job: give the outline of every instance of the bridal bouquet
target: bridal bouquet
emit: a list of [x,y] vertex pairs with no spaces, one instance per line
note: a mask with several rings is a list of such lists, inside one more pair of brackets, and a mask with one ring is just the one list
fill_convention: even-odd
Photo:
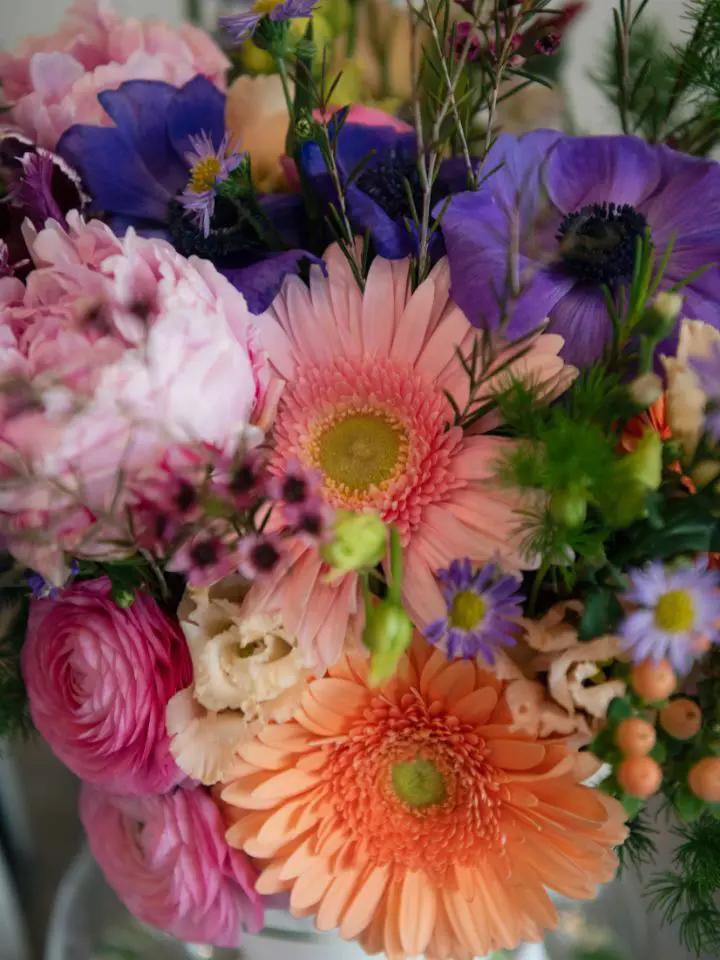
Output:
[[93,853],[118,895],[139,918],[185,940],[231,947],[262,926],[264,898],[387,957],[464,960],[539,939],[558,922],[550,893],[590,900],[624,863],[652,857],[646,802],[655,795],[678,823],[677,871],[654,877],[651,893],[695,950],[719,947],[720,818],[720,166],[706,156],[720,138],[720,1],[690,3],[690,36],[681,46],[662,41],[649,4],[622,0],[599,79],[616,109],[624,135],[585,137],[542,128],[520,135],[500,132],[503,103],[541,82],[581,4],[550,7],[544,0],[425,0],[403,9],[372,0],[265,0],[220,21],[215,41],[195,27],[122,20],[104,0],[78,0],[63,27],[0,58],[4,124],[0,137],[0,533],[2,537],[0,719],[4,734],[35,727],[82,783],[81,813]]

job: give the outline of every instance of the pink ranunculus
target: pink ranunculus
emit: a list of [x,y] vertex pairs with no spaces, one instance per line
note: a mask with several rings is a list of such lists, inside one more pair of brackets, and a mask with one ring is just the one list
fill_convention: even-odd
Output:
[[191,682],[193,669],[181,630],[147,594],[137,591],[134,603],[128,608],[117,607],[108,578],[78,583],[55,599],[33,600],[22,655],[22,667],[33,721],[56,755],[77,775],[116,793],[125,795],[162,793],[181,781],[184,776],[171,757],[165,721],[166,705],[173,695]]
[[[277,391],[251,315],[241,294],[209,263],[195,258],[185,260],[165,241],[137,237],[131,230],[122,241],[98,221],[87,223],[71,211],[66,231],[53,221],[28,242],[36,267],[22,291],[14,288],[5,304],[0,298],[0,415],[0,533],[8,537],[10,551],[56,584],[61,579],[63,550],[80,557],[110,552],[108,542],[127,539],[127,531],[109,523],[109,513],[125,522],[128,506],[142,496],[142,482],[173,447],[198,448],[209,458],[232,455],[238,446],[256,443],[270,419]],[[89,518],[94,518],[94,534],[88,533]]]
[[204,788],[179,789],[161,796],[123,798],[110,795],[86,784],[81,793],[80,812],[91,850],[111,886],[128,909],[140,920],[158,928],[181,940],[230,948],[238,948],[243,928],[254,933],[262,927],[263,915],[261,899],[254,889],[256,874],[246,856],[227,845],[220,811]]
[[158,80],[180,86],[199,74],[205,76],[223,90],[229,62],[223,53],[207,35],[189,24],[177,29],[163,23],[120,18],[107,0],[78,0],[59,29],[54,34],[28,38],[14,54],[0,54],[0,85],[7,101],[13,105],[9,118],[42,147],[53,149],[63,132],[75,123],[106,125],[112,123],[96,96],[104,90],[116,89],[122,82],[135,79]]

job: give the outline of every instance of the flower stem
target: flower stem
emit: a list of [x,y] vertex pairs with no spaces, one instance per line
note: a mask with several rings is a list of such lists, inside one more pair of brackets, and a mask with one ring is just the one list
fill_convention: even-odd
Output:
[[388,592],[388,599],[399,606],[402,604],[402,593],[403,563],[402,548],[397,527],[393,525],[390,530],[390,570],[391,574]]

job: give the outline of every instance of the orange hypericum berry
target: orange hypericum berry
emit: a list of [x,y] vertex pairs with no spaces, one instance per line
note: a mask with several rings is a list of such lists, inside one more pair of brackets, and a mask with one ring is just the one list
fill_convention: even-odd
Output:
[[720,757],[706,757],[698,762],[690,771],[688,778],[688,783],[693,793],[701,799],[709,803],[720,803]]
[[656,662],[651,659],[646,659],[634,666],[631,672],[630,681],[634,691],[645,700],[654,702],[666,699],[675,690],[677,683],[677,678],[667,659]]
[[660,787],[662,780],[662,771],[657,762],[648,756],[634,756],[623,760],[616,769],[616,777],[623,790],[632,796],[641,799],[645,799],[655,794]]
[[620,721],[615,732],[615,742],[626,757],[646,756],[656,744],[656,734],[654,726],[644,719],[633,717]]
[[685,698],[681,698],[672,701],[662,709],[659,715],[660,725],[669,735],[679,740],[687,740],[695,736],[701,728],[702,722],[702,713],[700,707],[694,702]]

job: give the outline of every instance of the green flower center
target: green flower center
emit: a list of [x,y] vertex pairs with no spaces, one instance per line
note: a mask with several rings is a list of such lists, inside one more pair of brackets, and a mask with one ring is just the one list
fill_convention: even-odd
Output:
[[691,594],[685,590],[673,590],[663,595],[657,603],[655,610],[655,621],[658,627],[667,632],[674,633],[686,632],[691,629],[695,621],[695,608]]
[[487,604],[484,598],[471,591],[460,591],[454,596],[449,613],[449,626],[466,631],[471,631],[477,628],[482,622],[486,614]]
[[367,413],[350,413],[333,420],[322,431],[317,441],[317,461],[327,480],[333,485],[354,493],[364,492],[373,487],[378,487],[393,477],[404,464],[407,450],[407,433],[398,421],[382,412]]
[[397,796],[412,808],[421,809],[442,804],[446,798],[445,779],[431,760],[418,756],[414,761],[397,763],[392,766],[392,785]]

